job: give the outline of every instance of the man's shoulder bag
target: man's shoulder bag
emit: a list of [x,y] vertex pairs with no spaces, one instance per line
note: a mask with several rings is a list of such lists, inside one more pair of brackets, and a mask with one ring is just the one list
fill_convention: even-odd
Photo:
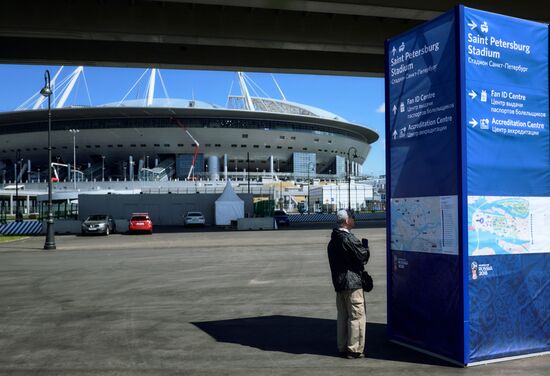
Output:
[[366,270],[363,270],[361,274],[362,288],[365,292],[369,292],[372,291],[373,287],[373,280]]

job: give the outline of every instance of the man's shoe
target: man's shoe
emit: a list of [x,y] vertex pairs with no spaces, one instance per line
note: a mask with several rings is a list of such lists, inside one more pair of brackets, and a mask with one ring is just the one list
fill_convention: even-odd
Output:
[[346,356],[347,359],[356,359],[363,358],[366,356],[363,353],[359,352],[348,352]]

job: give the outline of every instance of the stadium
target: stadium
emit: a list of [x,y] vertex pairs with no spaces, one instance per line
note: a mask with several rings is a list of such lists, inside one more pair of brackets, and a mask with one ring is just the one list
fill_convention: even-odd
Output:
[[[353,176],[359,176],[372,144],[378,139],[378,134],[367,127],[352,123],[333,113],[311,106],[288,101],[275,81],[282,98],[275,99],[249,93],[255,84],[247,75],[241,72],[237,73],[240,95],[229,95],[226,108],[193,99],[154,98],[155,84],[158,80],[167,93],[159,70],[147,69],[135,85],[142,79],[147,80],[144,98],[127,100],[128,94],[119,102],[90,107],[65,105],[68,97],[76,82],[83,73],[83,67],[78,67],[57,84],[59,71],[53,76],[52,85],[57,94],[51,105],[52,131],[53,178],[57,183],[53,190],[67,189],[81,192],[94,189],[94,182],[110,182],[108,189],[127,190],[129,181],[133,192],[144,191],[149,187],[185,187],[202,181],[223,187],[223,181],[229,179],[234,182],[253,181],[256,187],[282,181],[329,180],[336,181],[346,179],[348,171]],[[26,190],[47,191],[47,144],[48,112],[45,98],[37,93],[15,111],[0,113],[0,169],[5,189],[15,183],[26,184]]]

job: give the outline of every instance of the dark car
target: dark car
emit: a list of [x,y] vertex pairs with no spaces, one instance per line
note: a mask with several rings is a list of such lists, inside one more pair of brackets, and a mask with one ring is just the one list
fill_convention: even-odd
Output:
[[276,222],[278,226],[289,226],[290,224],[289,217],[287,213],[283,210],[275,210],[274,213],[274,217]]
[[94,214],[96,215],[91,215],[82,223],[81,228],[81,232],[83,235],[88,234],[99,234],[108,235],[112,233],[116,232],[116,225],[114,220],[111,215],[101,214]]

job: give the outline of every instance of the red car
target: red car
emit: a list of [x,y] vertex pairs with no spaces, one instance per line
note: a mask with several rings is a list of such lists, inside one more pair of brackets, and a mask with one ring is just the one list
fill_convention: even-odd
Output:
[[153,224],[148,214],[149,213],[133,213],[129,223],[129,233],[138,232],[146,232],[152,235],[153,231]]

